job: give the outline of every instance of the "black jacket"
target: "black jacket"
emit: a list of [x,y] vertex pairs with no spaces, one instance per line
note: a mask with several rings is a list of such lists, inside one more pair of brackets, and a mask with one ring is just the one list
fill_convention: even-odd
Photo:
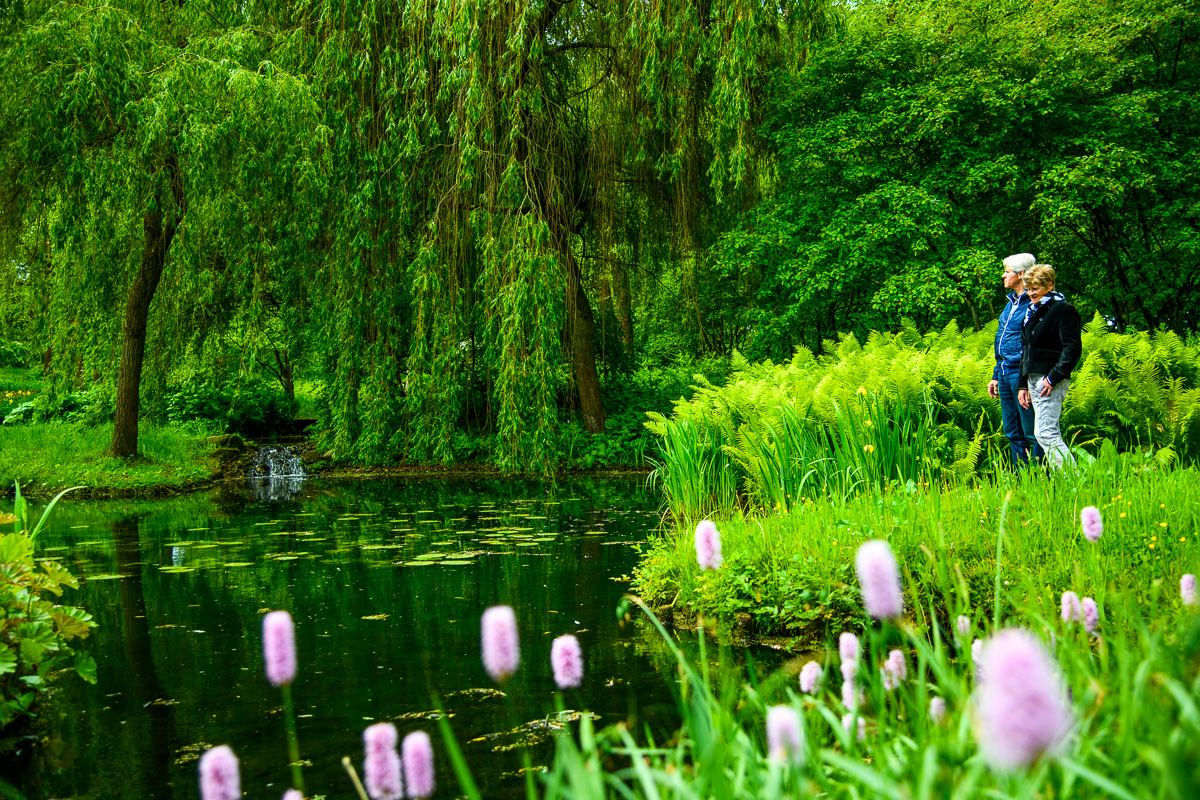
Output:
[[1047,303],[1037,308],[1022,328],[1021,384],[1027,387],[1029,374],[1045,374],[1052,385],[1056,385],[1070,374],[1081,358],[1082,352],[1081,334],[1082,322],[1079,314],[1075,307],[1065,300],[1055,300]]

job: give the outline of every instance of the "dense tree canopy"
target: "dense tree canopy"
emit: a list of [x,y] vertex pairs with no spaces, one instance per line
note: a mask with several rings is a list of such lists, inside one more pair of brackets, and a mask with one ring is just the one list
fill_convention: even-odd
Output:
[[999,257],[1027,250],[1058,268],[1060,286],[1088,313],[1097,309],[1119,327],[1196,329],[1200,287],[1200,214],[1195,186],[1200,174],[1200,18],[1195,2],[989,2],[930,2],[857,5],[850,31],[827,42],[801,73],[776,73],[767,128],[778,170],[778,185],[722,242],[720,256],[726,274],[740,276],[756,293],[743,318],[759,332],[751,352],[786,357],[797,342],[815,346],[838,331],[896,328],[906,315],[928,328],[953,319],[976,328],[990,319],[997,301]]
[[0,9],[0,279],[13,301],[0,314],[0,336],[28,339],[56,390],[106,391],[118,413],[113,452],[134,452],[138,414],[160,414],[171,387],[273,379],[291,396],[298,380],[319,387],[323,434],[338,457],[362,460],[455,458],[458,430],[493,434],[495,461],[506,469],[550,470],[564,413],[594,432],[606,428],[605,374],[705,355],[787,358],[798,343],[816,348],[839,332],[897,328],[902,320],[977,328],[991,321],[999,300],[999,258],[1026,249],[1058,267],[1061,286],[1087,314],[1097,310],[1117,327],[1196,329],[1200,274],[1197,176],[1200,16],[1193,1],[1123,0],[1109,3],[934,0],[854,4],[598,0],[594,2],[446,0],[394,5],[317,0],[281,4],[29,1]]

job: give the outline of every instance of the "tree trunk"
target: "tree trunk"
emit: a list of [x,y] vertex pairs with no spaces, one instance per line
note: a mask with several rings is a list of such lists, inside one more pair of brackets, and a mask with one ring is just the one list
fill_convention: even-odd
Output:
[[163,224],[162,195],[152,209],[144,214],[145,243],[139,270],[129,290],[123,327],[121,359],[118,374],[114,435],[108,454],[119,457],[130,457],[137,453],[139,412],[140,408],[140,385],[144,356],[148,315],[150,306],[161,279],[167,254],[176,229],[174,217],[167,225]]
[[584,427],[590,433],[601,433],[605,431],[606,416],[601,396],[596,362],[594,342],[594,319],[591,307],[583,287],[578,263],[568,248],[564,248],[568,269],[568,295],[567,302],[568,324],[575,379],[579,395]]

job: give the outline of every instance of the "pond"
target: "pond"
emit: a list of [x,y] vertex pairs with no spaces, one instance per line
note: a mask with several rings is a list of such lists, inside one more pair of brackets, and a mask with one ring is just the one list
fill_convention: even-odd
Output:
[[[98,662],[98,684],[89,686],[71,675],[42,703],[37,745],[27,742],[2,758],[4,779],[30,797],[123,798],[197,798],[196,759],[209,745],[229,744],[240,758],[247,796],[279,797],[290,784],[281,697],[262,676],[260,620],[266,611],[285,608],[295,615],[300,672],[293,690],[308,795],[354,796],[339,759],[347,754],[360,764],[362,729],[376,721],[394,721],[402,737],[412,729],[428,730],[436,747],[440,797],[459,795],[435,720],[428,719],[437,695],[485,797],[522,795],[518,737],[505,733],[526,722],[543,722],[555,711],[556,691],[549,664],[550,642],[564,632],[577,635],[585,655],[585,685],[560,697],[566,709],[595,712],[598,726],[624,719],[676,724],[669,665],[648,635],[618,621],[615,611],[643,543],[660,525],[660,499],[636,480],[583,480],[554,484],[497,480],[424,480],[330,481],[317,478],[269,488],[249,482],[174,500],[59,504],[37,555],[56,558],[81,578],[81,589],[64,598],[91,611],[100,626],[82,645]],[[480,662],[479,615],[496,603],[514,606],[521,634],[522,666],[498,697]],[[534,764],[547,764],[553,749],[546,743],[533,749]]]

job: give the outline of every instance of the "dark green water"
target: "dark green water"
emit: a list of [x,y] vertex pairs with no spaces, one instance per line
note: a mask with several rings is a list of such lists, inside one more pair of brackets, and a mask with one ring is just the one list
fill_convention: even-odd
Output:
[[[249,797],[279,797],[290,786],[280,694],[262,677],[260,619],[267,610],[288,609],[296,618],[300,673],[293,688],[308,795],[354,796],[339,761],[344,754],[361,763],[361,731],[374,721],[394,720],[401,734],[423,727],[435,740],[440,797],[459,796],[435,721],[416,717],[432,710],[432,695],[439,694],[485,798],[522,794],[523,781],[503,775],[521,768],[520,751],[503,749],[514,737],[482,738],[551,713],[556,691],[548,660],[552,638],[568,632],[578,635],[586,660],[584,687],[561,697],[566,709],[590,709],[603,725],[623,718],[672,726],[677,713],[668,680],[654,669],[662,660],[645,636],[619,624],[614,612],[637,558],[636,546],[657,528],[659,500],[636,481],[578,481],[552,485],[504,481],[403,481],[327,482],[312,478],[293,496],[277,491],[273,501],[243,485],[170,501],[60,504],[38,554],[58,559],[82,579],[81,589],[63,598],[92,612],[100,627],[82,646],[99,662],[99,681],[92,687],[69,675],[42,704],[36,744],[28,740],[0,759],[0,775],[30,798],[198,798],[195,758],[210,745],[229,744],[242,761],[243,788]],[[514,606],[521,631],[522,667],[503,688],[509,698],[471,696],[469,689],[495,688],[479,662],[479,617],[494,603]],[[552,750],[545,744],[533,748],[534,763],[547,763]]]

